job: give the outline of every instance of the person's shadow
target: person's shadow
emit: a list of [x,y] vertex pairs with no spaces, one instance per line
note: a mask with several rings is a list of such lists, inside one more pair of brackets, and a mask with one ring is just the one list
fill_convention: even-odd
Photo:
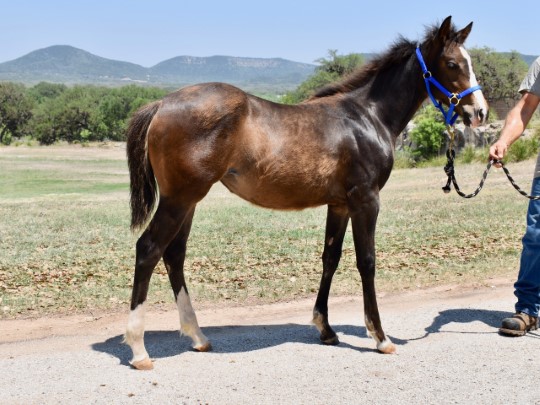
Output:
[[[435,317],[431,325],[425,327],[425,335],[421,337],[408,340],[415,340],[422,339],[434,333],[446,333],[469,334],[499,333],[502,319],[513,316],[513,314],[508,312],[479,309],[452,309],[442,311]],[[468,331],[458,330],[452,330],[449,328],[443,329],[444,326],[452,323],[472,323],[478,321],[484,323],[493,329],[489,331],[479,331],[472,328]],[[538,333],[535,332],[525,335],[532,338],[540,338]]]
[[[202,328],[213,344],[213,353],[238,353],[255,351],[288,343],[319,345],[318,332],[313,325],[289,324],[208,327]],[[502,319],[512,315],[506,312],[477,309],[452,309],[442,311],[434,318],[432,323],[424,328],[420,333],[422,325],[417,325],[421,336],[406,338],[399,338],[389,334],[390,339],[398,346],[403,346],[410,342],[427,338],[430,334],[443,333],[497,333]],[[191,350],[191,340],[187,337],[181,337],[178,331],[150,331],[145,332],[145,345],[152,358],[168,358]],[[122,344],[123,336],[119,335],[92,345],[93,350],[117,357],[122,365],[128,365],[131,357],[131,350],[126,344]],[[443,327],[452,323],[471,323],[479,321],[493,328],[490,332],[475,330],[473,326],[469,331],[453,331]],[[366,328],[362,326],[346,325],[333,325],[334,329],[338,335],[349,335],[363,337],[367,337]],[[336,348],[368,352],[376,351],[375,347],[356,347],[342,341]],[[539,334],[529,333],[529,337],[540,338]]]

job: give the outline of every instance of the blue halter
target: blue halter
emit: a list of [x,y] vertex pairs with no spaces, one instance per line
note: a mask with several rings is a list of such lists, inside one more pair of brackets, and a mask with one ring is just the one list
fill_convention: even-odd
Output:
[[[470,88],[460,93],[451,93],[436,80],[426,66],[419,47],[416,47],[416,54],[421,67],[428,94],[435,107],[439,109],[444,117],[446,125],[453,126],[459,114],[453,110],[459,103],[462,98],[481,88],[482,87],[478,85]],[[435,99],[431,91],[431,84],[435,85],[449,100],[449,109],[445,112],[443,104]]]

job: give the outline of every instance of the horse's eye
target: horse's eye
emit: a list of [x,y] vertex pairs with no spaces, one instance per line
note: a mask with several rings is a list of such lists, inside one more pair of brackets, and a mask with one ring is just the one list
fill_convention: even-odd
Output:
[[452,61],[448,62],[447,61],[447,66],[450,70],[454,70],[458,68],[458,65],[454,62],[450,62]]

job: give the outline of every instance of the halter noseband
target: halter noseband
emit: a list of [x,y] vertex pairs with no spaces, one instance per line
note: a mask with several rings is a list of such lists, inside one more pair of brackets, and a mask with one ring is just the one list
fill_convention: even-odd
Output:
[[[428,70],[423,58],[419,46],[416,49],[416,54],[421,67],[428,94],[435,107],[439,109],[444,117],[446,125],[450,126],[454,125],[458,115],[454,110],[462,98],[481,88],[479,85],[472,87],[460,93],[451,93],[434,78],[429,70]],[[449,100],[449,109],[445,112],[443,104],[434,97],[431,91],[431,84],[435,85]]]

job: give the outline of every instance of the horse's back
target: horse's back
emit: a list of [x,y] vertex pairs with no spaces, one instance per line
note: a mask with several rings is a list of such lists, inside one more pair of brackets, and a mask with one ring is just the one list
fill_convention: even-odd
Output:
[[164,97],[162,106],[155,118],[169,125],[173,125],[175,129],[179,127],[191,127],[185,129],[196,129],[199,137],[206,131],[210,131],[220,127],[230,127],[241,119],[247,111],[247,94],[238,88],[224,83],[203,83],[182,88]]

